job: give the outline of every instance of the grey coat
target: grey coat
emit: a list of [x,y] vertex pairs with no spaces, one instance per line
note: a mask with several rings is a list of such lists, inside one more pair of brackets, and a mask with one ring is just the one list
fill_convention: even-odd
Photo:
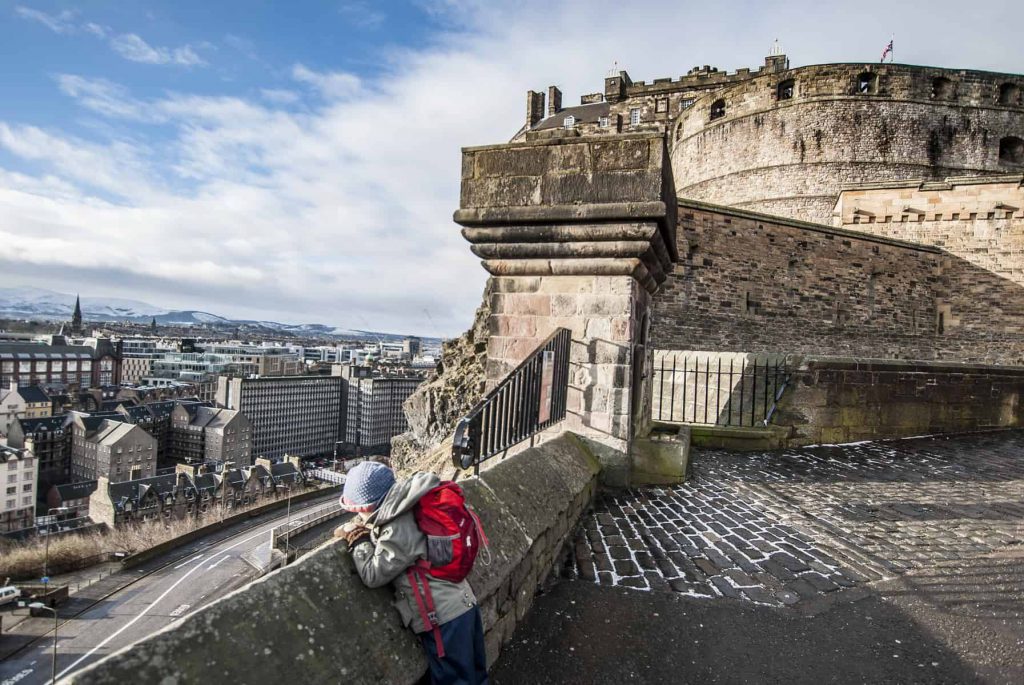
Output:
[[[423,623],[406,570],[420,558],[427,559],[427,539],[417,526],[412,509],[421,496],[441,482],[436,475],[429,473],[417,473],[410,478],[394,485],[384,498],[376,511],[367,522],[371,532],[370,540],[358,544],[352,554],[358,573],[368,587],[379,587],[392,582],[395,590],[395,605],[401,615],[404,624],[418,633],[428,631],[431,627]],[[443,624],[458,617],[476,605],[476,598],[468,582],[453,583],[442,579],[430,578],[429,584],[439,623]]]

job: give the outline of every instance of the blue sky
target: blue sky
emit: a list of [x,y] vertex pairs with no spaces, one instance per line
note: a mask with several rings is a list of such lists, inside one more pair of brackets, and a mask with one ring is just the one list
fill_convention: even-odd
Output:
[[699,63],[730,70],[760,65],[773,39],[780,39],[794,66],[824,62],[875,61],[894,32],[897,61],[1024,73],[1023,10],[1018,2],[930,2],[925,12],[917,2],[767,3],[452,0],[296,2],[247,1],[219,2],[66,2],[0,2],[0,271],[4,285],[32,285],[94,296],[128,297],[167,307],[204,309],[224,315],[444,335],[455,335],[469,325],[486,276],[450,219],[458,203],[459,147],[506,141],[523,123],[525,90],[560,85],[568,102],[600,88],[605,71],[616,62],[638,80],[680,75]]

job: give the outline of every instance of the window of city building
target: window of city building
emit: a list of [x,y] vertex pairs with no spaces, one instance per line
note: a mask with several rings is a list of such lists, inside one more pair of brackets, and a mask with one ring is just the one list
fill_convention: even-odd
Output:
[[857,78],[856,92],[859,94],[874,94],[877,89],[877,75],[870,72],[862,72]]
[[725,103],[724,99],[719,99],[712,103],[709,117],[712,121],[725,115]]
[[934,99],[945,100],[952,99],[955,95],[955,86],[954,82],[947,78],[943,77],[937,77],[932,80],[932,88],[931,97]]
[[793,98],[795,89],[795,81],[792,79],[788,79],[779,83],[777,87],[777,96],[778,100],[787,100]]
[[92,363],[91,360],[82,360],[80,366],[81,371],[91,371],[92,367]]
[[655,111],[658,113],[667,113],[669,110],[669,103],[668,98],[657,98],[655,105]]
[[67,371],[77,371],[78,367],[78,363],[77,360],[69,360],[67,363]]
[[31,362],[25,361],[19,361],[19,373],[23,374],[27,374],[31,372]]
[[15,486],[9,486],[11,487],[7,487],[6,494],[9,495],[15,495],[17,491],[17,487]]
[[0,366],[0,372],[7,374],[13,374],[14,370],[14,361],[4,361]]
[[47,369],[47,361],[35,361],[34,366],[36,373],[45,373]]
[[1020,165],[1024,164],[1024,139],[1013,136],[1001,138],[999,149],[999,159],[1001,163]]
[[630,111],[630,125],[635,126],[640,124],[641,116],[641,110],[638,108],[631,108]]
[[10,509],[14,509],[16,505],[16,500],[12,499],[8,499],[6,503],[6,508],[10,510]]
[[573,129],[576,121],[574,116],[570,115],[563,118],[563,128],[568,130],[569,129]]
[[1021,88],[1013,83],[1004,83],[999,88],[998,104],[1006,106],[1012,106],[1021,104]]
[[60,372],[63,371],[63,365],[64,367],[63,361],[52,361],[51,364],[51,369],[56,372]]
[[694,102],[695,102],[695,98],[685,98],[680,101],[680,110],[685,110],[693,106]]
[[598,122],[599,128],[610,128],[610,121],[609,117],[605,116],[599,118]]

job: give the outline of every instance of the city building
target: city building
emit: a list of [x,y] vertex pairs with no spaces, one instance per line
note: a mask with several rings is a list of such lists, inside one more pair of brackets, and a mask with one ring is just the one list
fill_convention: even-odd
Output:
[[40,489],[45,489],[53,485],[67,482],[71,477],[70,447],[71,433],[68,427],[69,417],[61,415],[47,417],[18,419],[11,426],[7,440],[9,447],[28,449],[38,461],[38,481]]
[[219,510],[228,515],[239,506],[258,503],[262,499],[278,494],[283,487],[292,488],[304,483],[299,458],[294,457],[273,465],[268,460],[260,459],[253,466],[237,467],[230,465],[219,473],[201,466],[180,465],[171,473],[119,482],[112,482],[105,478],[99,478],[95,490],[89,500],[89,515],[93,521],[113,527],[132,522],[162,519],[179,519]]
[[239,411],[250,420],[252,432],[252,455],[276,459],[288,454],[310,457],[333,454],[336,443],[339,439],[343,419],[342,382],[341,377],[321,376],[293,376],[289,377],[257,378],[219,377],[216,399],[217,406]]
[[70,425],[72,433],[71,448],[71,471],[73,480],[95,480],[101,477],[113,482],[143,478],[155,475],[157,466],[157,439],[145,431],[142,427],[125,422],[120,414],[114,412],[113,416],[74,414]]
[[97,480],[88,480],[49,486],[46,496],[47,510],[62,508],[68,511],[63,515],[67,518],[76,518],[88,515],[90,497],[95,492],[97,485]]
[[121,379],[120,371],[121,363],[120,343],[115,343],[106,338],[86,338],[83,345],[70,345],[60,336],[54,336],[50,344],[23,342],[12,343],[0,342],[0,387],[9,387],[12,382],[20,386],[38,385],[48,389],[62,389],[72,386],[83,388],[117,385]]
[[4,494],[0,498],[0,533],[11,532],[31,527],[35,519],[37,468],[37,461],[29,450],[0,445],[0,475]]
[[0,435],[7,435],[13,422],[22,418],[41,418],[51,416],[53,407],[53,403],[50,397],[37,386],[29,386],[19,387],[15,381],[11,381],[7,391],[0,389]]
[[189,464],[204,463],[222,464],[228,462],[240,467],[252,465],[252,433],[250,421],[239,411],[205,406],[194,403],[179,403],[171,413],[171,427],[170,448],[171,458],[176,462]]
[[391,438],[407,431],[409,426],[402,405],[424,380],[418,377],[390,376],[374,376],[372,367],[349,365],[335,365],[331,371],[343,379],[346,408],[342,455],[390,454]]

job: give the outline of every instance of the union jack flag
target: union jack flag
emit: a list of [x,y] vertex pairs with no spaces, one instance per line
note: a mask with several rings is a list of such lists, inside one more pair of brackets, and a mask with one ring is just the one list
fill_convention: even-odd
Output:
[[880,61],[884,63],[886,57],[892,55],[893,51],[893,40],[890,40],[889,44],[887,45],[882,54]]

